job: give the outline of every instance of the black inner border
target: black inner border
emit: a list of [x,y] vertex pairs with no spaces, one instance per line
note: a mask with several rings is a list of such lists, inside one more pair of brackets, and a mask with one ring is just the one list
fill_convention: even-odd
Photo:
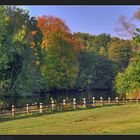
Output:
[[[0,5],[59,5],[93,5],[97,6],[98,5],[130,5],[128,6],[136,5],[140,5],[140,0],[0,0]],[[95,140],[112,140],[116,139],[118,140],[123,139],[121,140],[128,139],[135,140],[140,139],[140,135],[83,135],[85,134],[81,135],[29,135],[23,134],[25,135],[0,135],[0,140],[33,140],[52,140],[50,139],[59,140]]]
[[0,0],[0,5],[140,5],[140,0]]

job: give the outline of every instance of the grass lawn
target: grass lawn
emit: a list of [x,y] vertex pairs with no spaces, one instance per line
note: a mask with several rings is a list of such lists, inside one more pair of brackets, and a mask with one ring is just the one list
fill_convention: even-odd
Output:
[[30,117],[21,119],[11,120],[1,121],[0,124],[0,134],[140,134],[140,104],[136,105],[131,105],[113,106],[103,107],[90,109],[86,110],[82,110],[67,112],[53,114],[40,116],[36,117]]

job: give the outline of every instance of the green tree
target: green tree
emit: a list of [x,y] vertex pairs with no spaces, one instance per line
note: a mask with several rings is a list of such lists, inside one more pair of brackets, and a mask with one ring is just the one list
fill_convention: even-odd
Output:
[[84,50],[80,52],[79,57],[79,72],[77,80],[77,87],[84,88],[82,89],[89,88],[93,87],[94,81],[93,79],[95,78],[95,69],[96,57],[95,53],[94,53],[90,51],[86,51]]
[[131,62],[127,68],[126,68],[124,72],[120,73],[118,73],[118,75],[116,77],[115,81],[115,85],[117,93],[119,93],[121,95],[125,94],[127,96],[132,96],[132,93],[136,91],[139,92],[140,90],[140,79],[139,77],[140,71],[139,67],[140,69],[140,63],[139,59],[136,60]]
[[112,41],[111,40],[111,36],[108,34],[103,33],[103,34],[98,35],[93,39],[92,43],[92,47],[94,47],[97,53],[98,52],[99,52],[101,48],[105,48],[104,49],[106,52],[107,55],[107,46],[108,42]]
[[[1,41],[1,53],[4,55],[1,55],[0,59],[0,63],[5,63],[4,65],[0,64],[3,67],[0,69],[1,83],[1,89],[9,92],[10,93],[15,93],[19,95],[24,94],[30,94],[30,95],[35,91],[33,90],[30,92],[26,92],[27,88],[29,91],[30,87],[29,86],[33,84],[35,85],[38,80],[35,80],[30,77],[33,77],[37,75],[33,72],[36,68],[36,58],[35,49],[31,47],[33,39],[32,38],[31,34],[32,30],[29,27],[30,18],[29,17],[28,12],[16,7],[10,6],[5,6],[1,7],[3,11],[0,16],[6,18],[6,21],[4,27],[3,25],[4,30],[3,34],[1,31],[1,36],[2,34],[3,38]],[[31,57],[30,58],[30,59],[27,58]],[[25,80],[20,80],[23,79]],[[30,85],[29,83],[30,80]]]
[[112,65],[111,61],[107,60],[105,57],[101,56],[94,52],[90,51],[85,51],[85,50],[81,52],[79,58],[79,67],[80,65],[79,75],[77,81],[77,86],[84,89],[88,88],[92,89],[90,88],[107,89],[112,89],[113,85],[112,86],[113,82],[114,74],[113,72]]
[[109,44],[108,42],[108,52],[109,60],[111,60],[114,64],[114,70],[116,73],[120,71],[123,71],[128,65],[130,59],[132,55],[132,47],[130,42],[128,41],[122,40],[118,38],[114,38]]

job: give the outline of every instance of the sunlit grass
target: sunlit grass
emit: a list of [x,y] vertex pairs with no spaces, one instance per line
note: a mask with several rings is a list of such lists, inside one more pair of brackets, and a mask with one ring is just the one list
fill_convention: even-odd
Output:
[[22,119],[8,120],[0,122],[0,134],[140,134],[140,105],[134,105],[112,106],[97,108],[90,109],[86,110],[80,110],[68,112],[59,113],[32,117],[24,118]]

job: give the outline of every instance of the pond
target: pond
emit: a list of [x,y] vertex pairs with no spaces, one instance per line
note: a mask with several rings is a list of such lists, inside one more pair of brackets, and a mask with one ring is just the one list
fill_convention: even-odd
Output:
[[97,98],[95,99],[100,99],[98,98],[103,97],[103,99],[105,99],[109,97],[113,97],[111,96],[113,95],[110,90],[91,90],[89,91],[69,91],[67,95],[67,93],[63,91],[64,92],[47,93],[45,94],[40,97],[39,96],[37,97],[1,97],[0,100],[0,106],[7,107],[11,107],[9,106],[14,105],[19,106],[28,104],[30,105],[36,103],[36,104],[38,103],[49,104],[51,100],[51,98],[55,99],[58,102],[62,102],[64,98],[65,99],[71,101],[74,99],[72,98],[76,98],[76,100],[82,100],[83,98],[90,99],[93,97]]

